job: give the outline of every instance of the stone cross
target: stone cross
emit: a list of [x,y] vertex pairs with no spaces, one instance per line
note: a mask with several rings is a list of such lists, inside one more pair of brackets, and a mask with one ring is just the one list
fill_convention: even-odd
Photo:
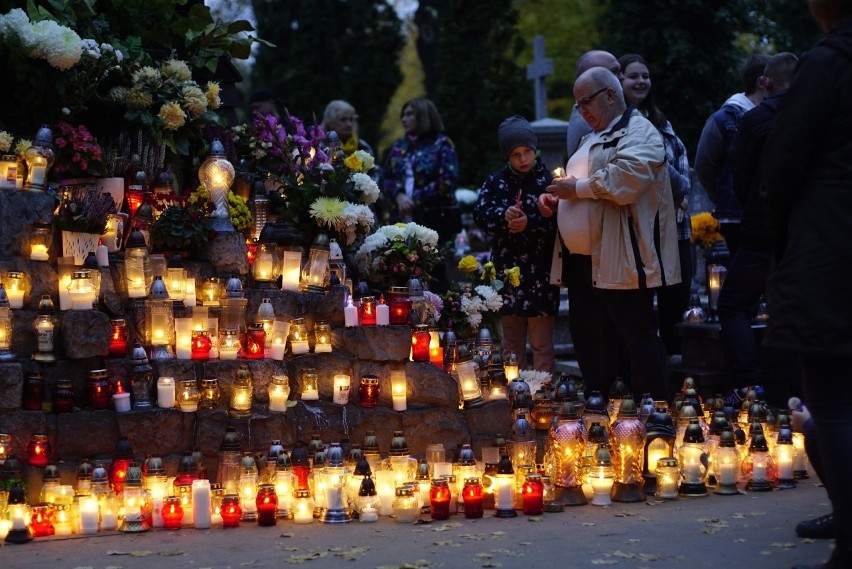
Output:
[[540,120],[546,118],[547,114],[546,77],[553,74],[553,62],[552,58],[545,58],[545,40],[543,35],[536,35],[533,40],[533,51],[534,57],[533,62],[526,67],[526,77],[534,82],[535,120]]

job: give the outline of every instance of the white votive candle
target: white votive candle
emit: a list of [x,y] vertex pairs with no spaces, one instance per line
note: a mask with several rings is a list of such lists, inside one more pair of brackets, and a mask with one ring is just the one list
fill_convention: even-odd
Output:
[[173,377],[164,376],[159,378],[157,382],[158,404],[159,407],[169,409],[175,407],[175,382]]
[[389,325],[389,306],[384,303],[379,303],[376,307],[376,326],[385,326]]
[[193,521],[195,529],[207,529],[211,527],[212,520],[211,507],[211,489],[209,480],[202,479],[192,481],[192,499]]
[[116,393],[112,395],[115,411],[121,413],[130,411],[131,407],[130,397],[130,393],[125,392],[121,393]]
[[301,355],[309,353],[309,344],[307,340],[298,340],[294,341],[291,341],[291,350],[294,355]]

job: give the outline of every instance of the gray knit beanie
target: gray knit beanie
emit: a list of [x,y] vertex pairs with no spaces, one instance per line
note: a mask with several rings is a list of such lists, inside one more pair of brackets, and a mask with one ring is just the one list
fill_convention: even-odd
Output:
[[530,123],[524,118],[518,115],[506,118],[501,124],[498,129],[498,142],[502,156],[507,159],[509,155],[516,147],[527,147],[537,151],[537,138]]

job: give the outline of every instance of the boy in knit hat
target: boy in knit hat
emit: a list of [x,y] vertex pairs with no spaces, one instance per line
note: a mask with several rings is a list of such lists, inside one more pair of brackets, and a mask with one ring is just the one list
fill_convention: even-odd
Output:
[[520,370],[527,369],[526,345],[528,339],[533,355],[533,369],[553,373],[555,360],[553,341],[553,334],[559,299],[559,288],[549,283],[552,247],[556,233],[555,217],[546,218],[541,215],[537,206],[538,197],[552,181],[552,175],[537,155],[537,139],[531,125],[525,118],[516,115],[505,119],[498,128],[498,142],[501,153],[506,162],[502,167],[489,175],[482,185],[473,214],[477,227],[493,237],[491,257],[499,277],[506,270],[516,266],[520,268],[520,285],[515,287],[508,286],[503,289],[504,304],[501,313],[504,360],[512,351],[517,355]]

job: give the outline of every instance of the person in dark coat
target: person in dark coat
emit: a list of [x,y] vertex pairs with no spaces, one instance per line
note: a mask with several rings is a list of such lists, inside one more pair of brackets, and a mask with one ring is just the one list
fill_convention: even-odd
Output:
[[517,355],[520,370],[527,368],[526,347],[528,337],[533,355],[533,366],[535,370],[553,373],[555,362],[553,335],[559,300],[559,288],[549,283],[552,248],[556,234],[555,218],[546,218],[540,214],[537,204],[539,196],[551,182],[552,175],[536,155],[537,139],[530,123],[522,117],[515,115],[504,120],[498,128],[498,140],[501,153],[508,161],[503,167],[489,175],[482,185],[473,214],[476,225],[486,233],[494,236],[491,258],[499,278],[507,268],[520,267],[520,285],[504,289],[504,304],[501,314],[504,359],[511,351]]
[[826,34],[801,60],[789,89],[779,109],[773,130],[765,143],[763,167],[763,190],[769,225],[776,233],[777,262],[770,276],[767,344],[799,354],[806,400],[813,418],[824,470],[826,490],[833,506],[837,542],[829,560],[819,568],[852,568],[852,487],[847,480],[852,469],[852,416],[848,407],[852,397],[852,381],[848,380],[852,362],[852,304],[849,300],[849,287],[852,280],[852,240],[849,235],[852,224],[852,0],[808,0],[811,12]]

